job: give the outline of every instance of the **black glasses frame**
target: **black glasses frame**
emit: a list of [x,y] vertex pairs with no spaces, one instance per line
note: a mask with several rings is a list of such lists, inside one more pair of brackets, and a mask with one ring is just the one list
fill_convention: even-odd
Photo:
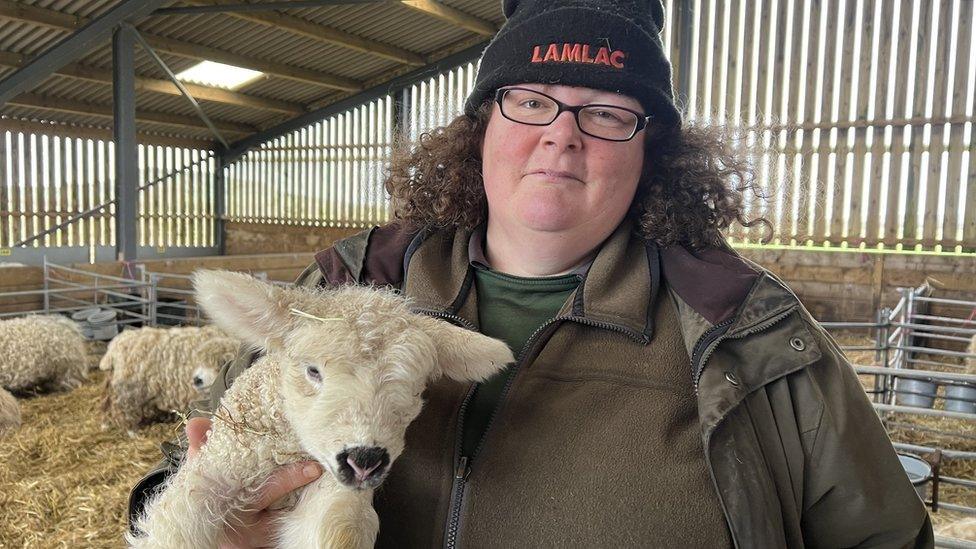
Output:
[[[547,126],[551,124],[564,112],[571,112],[580,131],[586,135],[599,139],[614,142],[625,142],[633,139],[636,134],[644,129],[653,117],[652,115],[646,115],[628,108],[609,104],[590,104],[575,106],[568,105],[544,93],[531,89],[519,87],[498,88],[495,93],[494,101],[498,104],[501,114],[507,119],[517,123],[533,126]],[[582,110],[590,107],[608,107],[632,113],[637,117],[637,122],[633,131],[629,137],[621,139],[614,139],[592,134],[583,129],[580,121],[579,114]],[[514,119],[506,114],[503,105],[503,100],[506,93],[512,90],[519,90],[531,92],[542,96],[554,102],[558,109],[554,117],[548,123],[529,123]]]

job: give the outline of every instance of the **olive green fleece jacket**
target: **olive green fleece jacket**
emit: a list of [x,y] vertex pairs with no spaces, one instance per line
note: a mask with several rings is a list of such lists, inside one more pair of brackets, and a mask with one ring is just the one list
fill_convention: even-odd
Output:
[[[459,454],[458,419],[471,388],[445,380],[432,385],[425,394],[425,409],[407,432],[407,447],[375,499],[382,526],[377,547],[422,547],[642,547],[661,534],[641,531],[648,513],[665,511],[668,501],[658,501],[644,486],[642,420],[658,388],[648,375],[657,299],[672,299],[688,361],[687,369],[707,471],[736,548],[820,547],[933,547],[929,516],[902,469],[883,428],[843,353],[779,279],[725,247],[693,251],[678,247],[662,249],[635,236],[626,222],[605,242],[576,291],[555,319],[531,337],[472,467]],[[434,231],[411,232],[389,224],[346,239],[319,254],[297,283],[310,286],[352,283],[388,284],[412,298],[415,310],[476,329],[477,307],[466,232]],[[165,460],[133,489],[129,513],[138,511],[147,493],[179,465],[185,441],[164,444]],[[213,403],[254,358],[244,354],[225,367],[211,391]],[[623,468],[602,479],[591,463],[611,458]],[[590,441],[599,436],[602,453],[595,456]],[[674,528],[694,527],[694,516]]]

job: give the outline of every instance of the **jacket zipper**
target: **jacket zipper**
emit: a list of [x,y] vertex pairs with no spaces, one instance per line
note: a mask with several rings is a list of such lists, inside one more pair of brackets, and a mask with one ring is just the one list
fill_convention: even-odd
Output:
[[[717,325],[704,334],[696,345],[696,353],[701,347],[701,356],[699,363],[692,363],[695,367],[695,374],[694,385],[697,396],[700,378],[704,368],[705,363],[722,339],[738,339],[767,329],[786,317],[796,309],[795,305],[784,311],[774,316],[769,319],[731,336],[722,337],[727,331],[731,321],[724,322]],[[722,497],[714,470],[709,449],[714,428],[707,433],[703,442],[704,456],[708,473],[724,516],[729,527],[734,548],[738,549],[741,545],[733,532],[731,516],[725,501]],[[708,343],[703,340],[713,332],[722,331],[719,335],[710,337]]]
[[[445,535],[444,549],[455,549],[459,532],[461,508],[467,478],[470,474],[473,458],[478,456],[482,451],[488,434],[494,422],[506,400],[515,379],[521,368],[530,358],[534,358],[537,342],[541,335],[555,323],[565,321],[573,321],[586,325],[620,332],[639,343],[646,343],[647,338],[642,334],[614,324],[599,322],[576,316],[566,315],[551,318],[533,332],[520,352],[504,386],[483,433],[471,457],[460,455],[463,439],[464,422],[468,405],[474,393],[475,383],[471,386],[459,410],[455,448],[456,462],[451,494],[451,503]],[[422,311],[428,314],[445,318],[457,318],[469,325],[465,319],[444,313],[435,313],[431,311]]]
[[697,394],[701,377],[706,363],[720,342],[726,339],[739,339],[762,331],[779,322],[794,311],[795,305],[788,309],[762,322],[731,336],[725,335],[735,318],[731,318],[716,325],[704,333],[696,344],[692,357],[692,361],[694,376],[694,387]]

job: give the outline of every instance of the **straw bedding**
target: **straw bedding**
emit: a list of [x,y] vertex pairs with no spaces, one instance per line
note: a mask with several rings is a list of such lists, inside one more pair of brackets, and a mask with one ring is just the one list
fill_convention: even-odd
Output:
[[31,396],[20,399],[24,426],[0,440],[0,547],[57,547],[116,548],[122,546],[128,490],[159,458],[158,442],[171,437],[179,425],[174,423],[158,424],[142,428],[135,438],[129,438],[124,431],[116,429],[102,430],[103,416],[100,410],[105,372],[95,371],[84,385],[70,392]]

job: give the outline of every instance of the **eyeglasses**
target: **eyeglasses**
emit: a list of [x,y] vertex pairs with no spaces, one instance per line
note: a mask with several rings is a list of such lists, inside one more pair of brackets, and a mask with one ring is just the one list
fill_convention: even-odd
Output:
[[592,104],[577,106],[567,105],[546,94],[525,88],[511,87],[498,89],[495,95],[495,102],[499,105],[501,113],[504,117],[518,123],[536,126],[545,126],[551,124],[561,113],[568,111],[572,113],[581,132],[592,137],[610,141],[621,142],[629,140],[646,127],[652,117],[623,107],[600,104]]

